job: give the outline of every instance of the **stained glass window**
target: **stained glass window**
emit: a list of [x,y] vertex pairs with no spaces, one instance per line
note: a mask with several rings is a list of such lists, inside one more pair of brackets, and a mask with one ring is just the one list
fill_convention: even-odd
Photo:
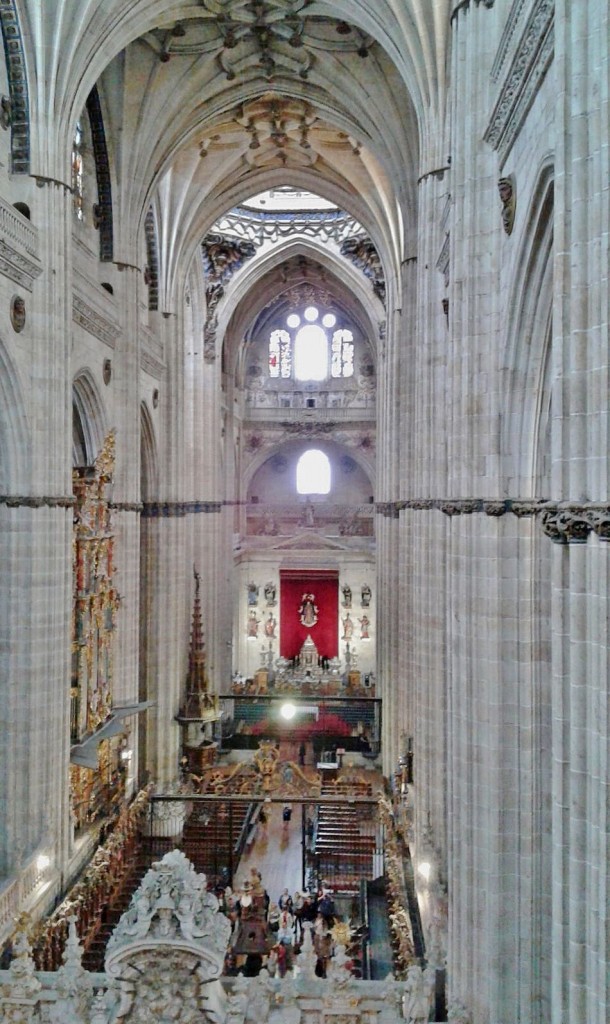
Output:
[[269,369],[270,377],[275,378],[281,377],[282,379],[290,378],[292,369],[292,363],[291,340],[289,333],[284,330],[274,330],[271,335],[269,345]]
[[354,368],[354,348],[352,332],[346,329],[341,329],[334,332],[332,341],[331,354],[331,376],[335,378],[343,377],[346,378],[353,376]]
[[83,132],[81,123],[77,122],[75,128],[72,151],[72,178],[73,204],[76,216],[81,222],[84,218],[83,203],[84,194],[83,189],[83,158],[82,154],[83,136]]
[[322,313],[316,306],[309,306],[299,313],[293,312],[286,317],[286,325],[291,330],[277,329],[271,333],[269,343],[269,374],[271,378],[293,379],[303,382],[322,382],[330,376],[334,378],[348,378],[354,375],[354,345],[352,332],[347,329],[335,329],[329,347],[329,333],[338,320],[333,312]]

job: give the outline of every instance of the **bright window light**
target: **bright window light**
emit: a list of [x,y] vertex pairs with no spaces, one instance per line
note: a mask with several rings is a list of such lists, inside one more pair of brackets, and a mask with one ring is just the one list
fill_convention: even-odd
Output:
[[316,325],[309,325],[302,328],[296,335],[294,349],[294,371],[295,379],[301,381],[322,381],[326,379],[328,374],[328,342],[327,337],[323,329]]
[[313,322],[318,319],[319,312],[316,306],[310,306],[305,309],[304,314],[304,318],[309,322]]
[[296,484],[298,493],[303,495],[320,494],[329,494],[331,484],[331,473],[329,459],[324,453],[318,450],[313,449],[305,452],[298,461],[297,468]]
[[323,326],[329,329],[335,326],[336,321],[336,317],[333,313],[328,313],[323,316],[322,321]]
[[295,313],[288,315],[286,322],[288,327],[293,329],[299,326],[300,322],[300,316]]

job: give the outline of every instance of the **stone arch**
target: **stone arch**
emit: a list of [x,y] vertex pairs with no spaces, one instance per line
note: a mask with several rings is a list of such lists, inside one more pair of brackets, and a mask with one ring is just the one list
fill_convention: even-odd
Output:
[[550,371],[553,282],[552,248],[553,240],[553,165],[547,162],[540,173],[534,191],[508,305],[509,312],[504,369],[507,379],[503,448],[509,462],[507,475],[513,482],[514,493],[525,496],[548,484],[550,473],[547,463],[551,453],[544,450],[548,442],[548,426],[551,414]]
[[73,465],[92,465],[104,442],[107,431],[106,419],[101,399],[91,372],[85,368],[76,375],[73,382]]
[[9,494],[24,493],[28,486],[30,475],[30,435],[18,375],[0,340],[0,494]]

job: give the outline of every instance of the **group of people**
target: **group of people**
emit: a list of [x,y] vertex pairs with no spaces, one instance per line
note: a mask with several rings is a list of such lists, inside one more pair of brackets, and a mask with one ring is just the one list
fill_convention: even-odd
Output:
[[230,975],[241,971],[246,976],[254,976],[264,966],[271,975],[283,976],[293,967],[295,955],[300,952],[305,926],[311,926],[312,942],[317,955],[316,974],[325,978],[328,961],[333,952],[332,930],[336,917],[335,905],[331,890],[323,885],[316,894],[297,890],[292,895],[286,887],[273,903],[264,887],[258,869],[254,867],[239,891],[226,887],[222,896],[222,908],[234,924],[225,969]]

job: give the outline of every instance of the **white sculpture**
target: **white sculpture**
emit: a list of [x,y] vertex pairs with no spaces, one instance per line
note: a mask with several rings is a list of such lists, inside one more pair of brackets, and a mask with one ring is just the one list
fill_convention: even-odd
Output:
[[405,991],[403,999],[403,1011],[405,1019],[409,1024],[425,1024],[429,1020],[431,1005],[431,999],[434,981],[434,971],[425,971],[417,965],[413,964],[408,968],[405,984]]

